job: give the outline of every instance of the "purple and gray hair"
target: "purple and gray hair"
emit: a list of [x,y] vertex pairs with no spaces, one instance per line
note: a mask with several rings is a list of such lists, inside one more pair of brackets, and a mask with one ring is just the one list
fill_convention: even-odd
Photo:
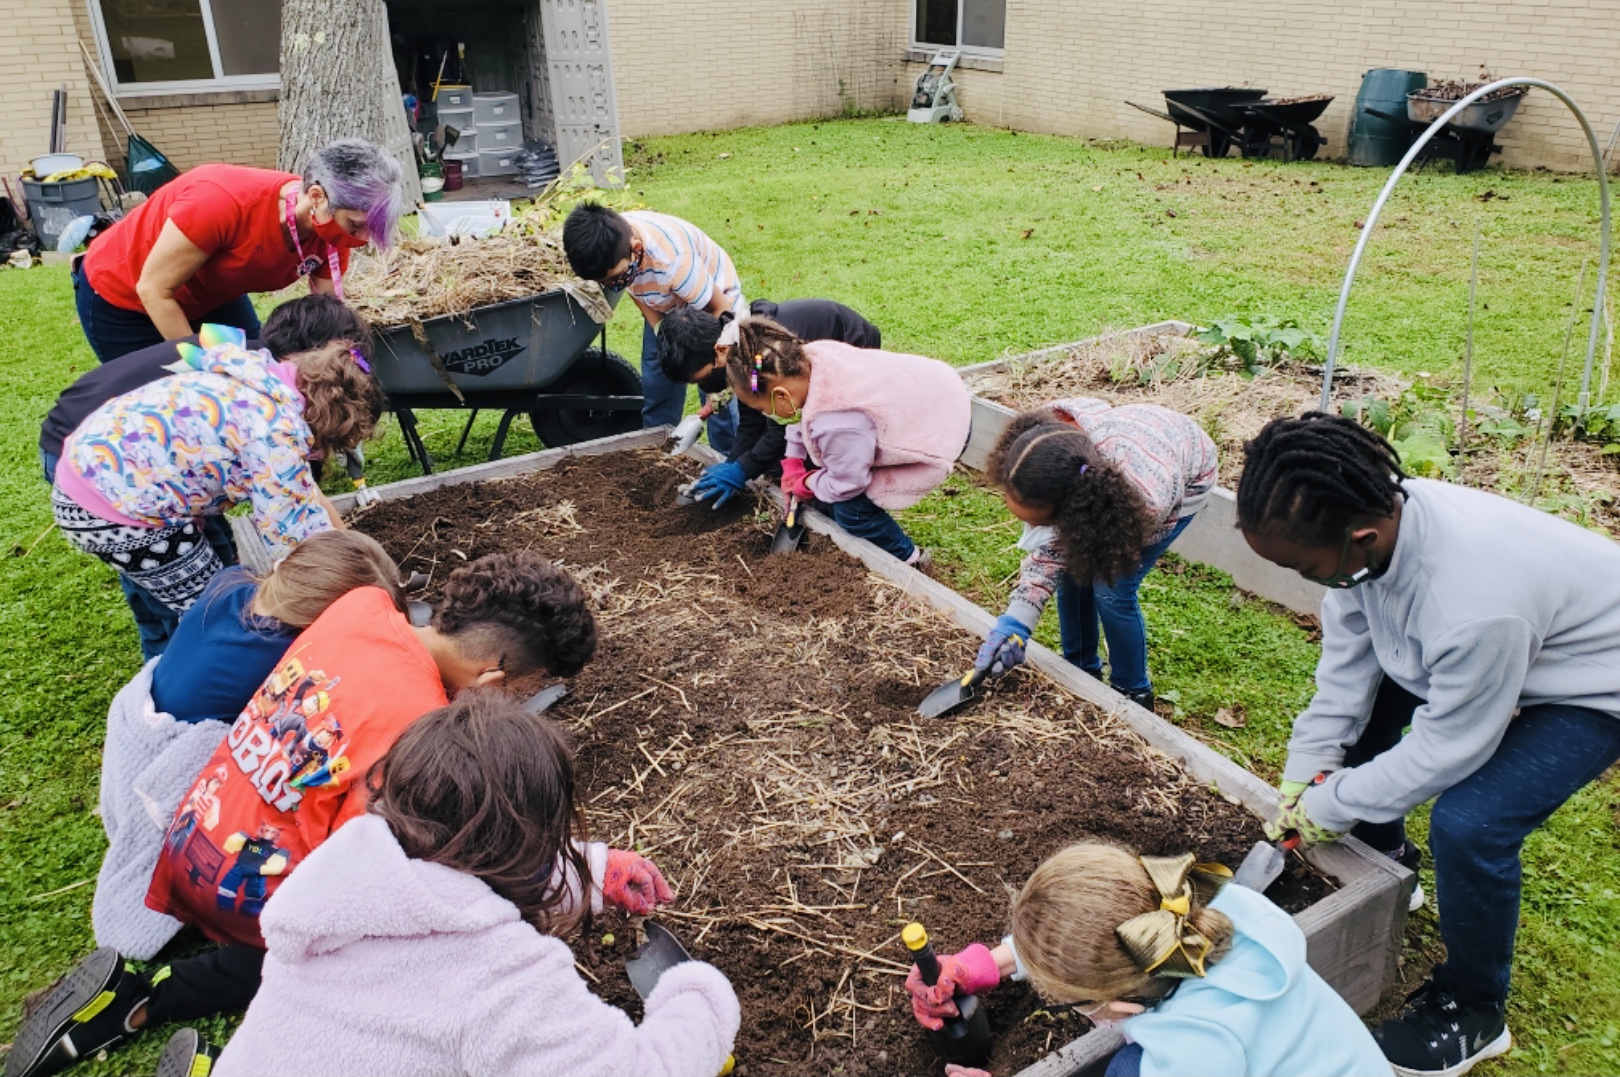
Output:
[[381,248],[389,247],[402,208],[401,165],[381,147],[361,139],[340,139],[329,144],[314,155],[305,166],[302,179],[304,191],[319,184],[334,209],[349,209],[365,213],[372,243]]

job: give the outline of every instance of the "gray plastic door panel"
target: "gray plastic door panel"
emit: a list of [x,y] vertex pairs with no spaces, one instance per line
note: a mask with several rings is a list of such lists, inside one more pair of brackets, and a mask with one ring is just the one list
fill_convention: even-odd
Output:
[[586,158],[598,186],[623,186],[623,168],[613,79],[605,0],[539,0],[545,45],[545,57],[550,76],[550,99],[556,128],[558,157],[563,165]]

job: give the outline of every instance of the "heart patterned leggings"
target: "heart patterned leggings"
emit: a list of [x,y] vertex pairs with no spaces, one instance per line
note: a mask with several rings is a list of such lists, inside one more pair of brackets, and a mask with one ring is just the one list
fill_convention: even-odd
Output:
[[108,521],[85,510],[58,488],[52,488],[52,509],[56,524],[72,546],[101,560],[146,590],[177,615],[186,612],[223,565],[195,519],[160,527],[132,526]]

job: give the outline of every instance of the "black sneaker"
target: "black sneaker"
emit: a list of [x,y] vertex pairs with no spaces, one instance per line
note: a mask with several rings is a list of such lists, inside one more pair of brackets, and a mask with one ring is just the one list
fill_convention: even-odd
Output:
[[1133,691],[1126,691],[1122,693],[1129,699],[1150,712],[1155,712],[1156,698],[1152,688]]
[[1505,1026],[1503,1004],[1490,1002],[1463,1004],[1432,979],[1408,997],[1409,1008],[1400,1017],[1373,1029],[1373,1035],[1398,1077],[1460,1077],[1481,1061],[1510,1051],[1513,1039]]
[[5,1062],[4,1077],[47,1077],[82,1059],[118,1045],[133,1034],[127,1023],[130,1014],[151,995],[149,981],[113,949],[105,946],[87,957],[42,995],[33,1010],[24,1017]]
[[196,1030],[184,1027],[169,1039],[159,1059],[156,1072],[157,1077],[209,1077],[220,1052],[218,1048],[204,1040]]
[[[1405,840],[1397,850],[1386,852],[1386,856],[1400,864],[1415,875],[1421,866],[1423,858],[1422,850],[1410,840]],[[1409,912],[1414,912],[1421,908],[1425,901],[1425,893],[1420,883],[1414,880],[1414,887],[1409,899]]]

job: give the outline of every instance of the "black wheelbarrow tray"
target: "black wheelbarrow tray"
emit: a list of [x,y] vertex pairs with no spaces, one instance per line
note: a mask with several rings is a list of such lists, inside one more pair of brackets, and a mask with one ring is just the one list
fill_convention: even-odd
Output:
[[[428,473],[434,465],[416,426],[416,410],[466,410],[470,413],[455,452],[461,452],[479,410],[499,410],[502,414],[490,454],[492,461],[501,455],[513,418],[526,413],[540,441],[550,449],[640,429],[643,401],[640,374],[629,362],[606,348],[606,331],[567,290],[558,287],[539,294],[413,323],[376,329],[374,370],[399,423],[410,456]],[[616,306],[620,292],[607,291],[608,303]]]

